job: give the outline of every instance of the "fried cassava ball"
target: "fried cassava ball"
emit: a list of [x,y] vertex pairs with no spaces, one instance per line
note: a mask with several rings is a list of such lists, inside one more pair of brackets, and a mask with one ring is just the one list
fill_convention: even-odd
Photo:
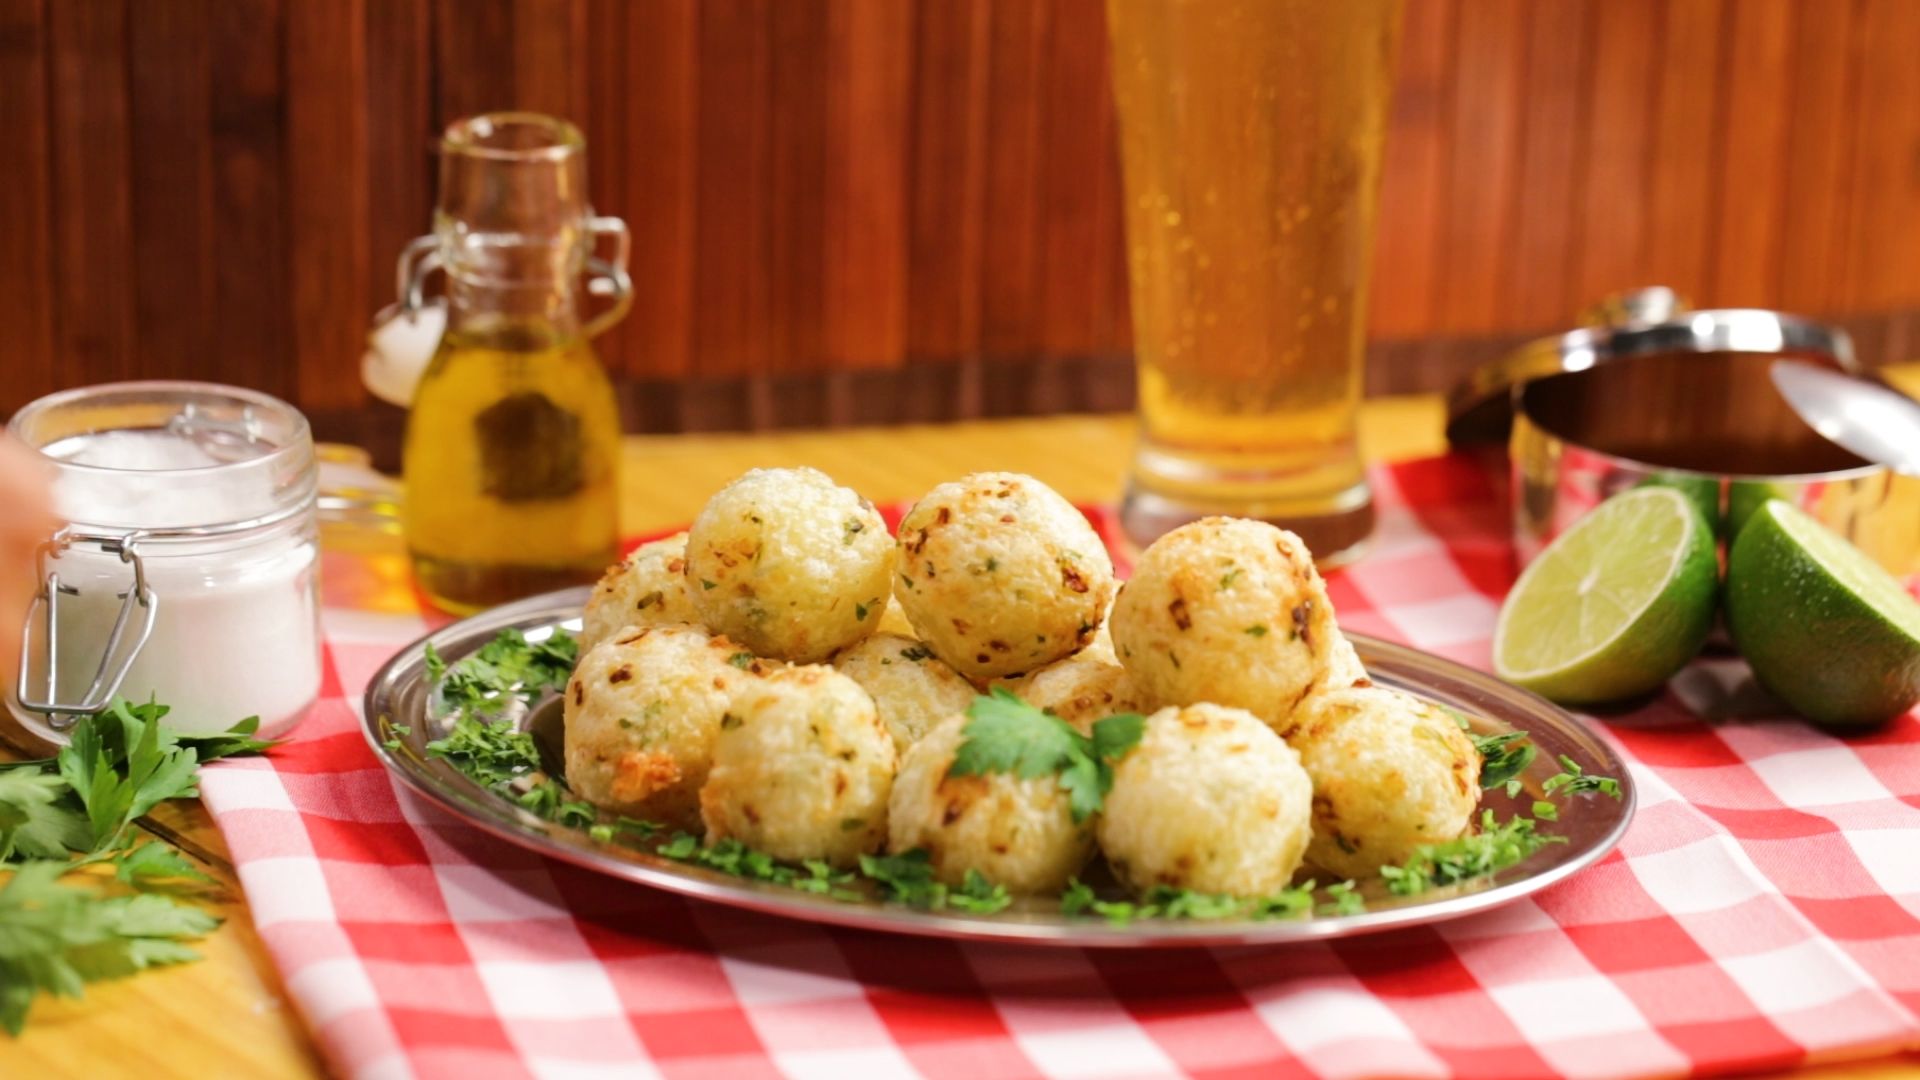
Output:
[[584,610],[582,630],[577,640],[583,654],[624,628],[679,624],[700,624],[701,617],[687,588],[685,571],[686,533],[646,543],[607,570],[593,590]]
[[1312,785],[1294,750],[1252,713],[1215,704],[1163,708],[1148,718],[1140,742],[1118,762],[1098,825],[1098,843],[1117,876],[1139,891],[1164,886],[1250,897],[1265,896],[1286,887],[1306,850],[1310,836]]
[[887,805],[896,765],[894,744],[869,695],[853,680],[822,664],[778,669],[740,690],[722,719],[713,750],[713,766],[698,796],[708,844],[731,838],[777,858],[792,860],[822,859],[837,866],[852,866],[861,854],[878,852],[887,835]]
[[965,711],[976,695],[974,687],[915,638],[880,632],[834,655],[833,666],[862,686],[873,699],[898,748],[902,753],[936,724]]
[[1094,638],[1115,588],[1111,560],[1097,533],[1074,506],[1040,481],[1020,473],[977,473],[933,488],[903,519],[897,537],[895,592],[917,636],[960,673],[978,680],[1021,674],[1077,651]]
[[1344,878],[1359,878],[1375,874],[1381,866],[1405,862],[1421,845],[1441,843],[1459,836],[1470,826],[1478,804],[1480,760],[1471,741],[1452,714],[1433,704],[1386,687],[1366,686],[1313,694],[1299,713],[1300,724],[1291,741],[1313,783],[1314,839],[1307,856],[1314,864]]
[[889,805],[889,848],[896,853],[925,848],[938,879],[954,887],[963,884],[970,869],[1015,893],[1057,893],[1086,863],[1094,852],[1094,821],[1074,822],[1068,797],[1053,774],[1025,779],[1011,773],[951,776],[947,773],[964,738],[965,716],[954,716],[941,723],[905,753]]
[[678,825],[691,824],[697,817],[697,797],[712,764],[713,744],[734,694],[747,682],[761,678],[772,668],[736,643],[689,625],[625,629],[581,657],[566,689],[564,745],[568,784],[584,799],[624,815]]
[[883,520],[870,502],[814,469],[753,469],[723,488],[706,504],[689,531],[687,553],[688,588],[704,622],[763,656],[804,663],[820,661],[875,631],[884,615],[891,588],[892,548]]
[[1118,659],[1147,694],[1167,704],[1213,703],[1247,710],[1284,733],[1294,709],[1324,677],[1340,638],[1330,602],[1307,549],[1295,535],[1259,521],[1214,517],[1193,522],[1169,532],[1144,551],[1114,606],[1112,632]]

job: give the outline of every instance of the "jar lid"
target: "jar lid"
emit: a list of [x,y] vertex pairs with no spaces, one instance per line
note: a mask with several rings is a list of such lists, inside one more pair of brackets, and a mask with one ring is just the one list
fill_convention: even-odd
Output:
[[1583,326],[1560,335],[1537,339],[1472,372],[1453,387],[1447,398],[1447,437],[1453,445],[1503,441],[1512,423],[1514,390],[1538,379],[1585,370],[1616,359],[1653,354],[1728,353],[1776,354],[1822,359],[1847,372],[1858,371],[1850,337],[1842,329],[1799,316],[1763,309],[1730,308],[1693,311],[1671,288],[1655,286],[1610,296],[1583,314]]

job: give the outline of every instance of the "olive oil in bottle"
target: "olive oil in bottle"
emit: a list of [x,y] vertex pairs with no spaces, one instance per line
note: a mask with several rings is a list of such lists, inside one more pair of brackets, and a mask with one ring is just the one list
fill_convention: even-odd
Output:
[[539,334],[505,331],[479,335],[449,331],[416,392],[405,450],[405,528],[419,584],[439,604],[461,612],[594,579],[615,557],[619,423],[610,386],[591,347],[582,339],[541,341]]
[[[437,263],[447,272],[448,328],[414,395],[404,449],[404,528],[418,584],[435,603],[462,614],[593,579],[616,557],[619,422],[613,390],[577,318],[575,289],[595,232],[624,227],[594,216],[584,203],[584,145],[572,125],[528,114],[495,114],[456,123],[443,141],[440,206],[436,215]],[[619,307],[594,325],[598,329],[618,317]],[[612,266],[618,296],[625,273]]]

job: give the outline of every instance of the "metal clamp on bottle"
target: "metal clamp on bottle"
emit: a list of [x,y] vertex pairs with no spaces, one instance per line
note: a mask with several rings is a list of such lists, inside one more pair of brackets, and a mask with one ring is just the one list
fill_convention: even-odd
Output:
[[[148,583],[138,547],[145,534],[138,531],[122,534],[89,533],[65,529],[56,534],[37,549],[38,590],[27,613],[27,632],[22,639],[16,698],[23,708],[45,714],[52,729],[66,731],[83,715],[96,715],[107,708],[152,631],[159,602]],[[48,564],[76,544],[93,544],[132,567],[132,587],[119,595],[123,600],[88,688],[77,702],[61,701],[58,683],[58,608],[61,595],[78,596],[80,589],[60,581],[58,571]],[[42,614],[43,668],[35,663],[32,628],[36,616]],[[36,671],[43,671],[44,699],[33,699],[30,688]],[[130,647],[123,647],[137,608],[141,613]]]

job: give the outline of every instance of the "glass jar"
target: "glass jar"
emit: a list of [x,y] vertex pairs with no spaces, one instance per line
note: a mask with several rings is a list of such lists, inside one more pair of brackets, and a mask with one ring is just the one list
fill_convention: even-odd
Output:
[[[595,215],[587,202],[585,141],[573,124],[533,113],[501,113],[474,117],[453,124],[442,139],[439,196],[433,235],[416,240],[401,259],[401,314],[412,315],[424,307],[422,279],[434,267],[446,272],[446,330],[412,397],[404,450],[404,529],[417,580],[425,594],[450,611],[472,612],[530,594],[594,580],[616,556],[620,425],[615,395],[588,339],[618,320],[630,300],[625,223]],[[592,272],[588,289],[613,297],[613,307],[583,326],[577,294],[583,272]],[[611,263],[591,256],[600,236],[612,236],[617,244]]]
[[259,716],[263,736],[283,735],[301,719],[319,695],[322,668],[318,616],[315,455],[308,422],[294,407],[262,393],[214,384],[156,381],[111,384],[60,392],[29,404],[12,417],[9,431],[52,461],[55,510],[70,523],[41,546],[38,593],[28,615],[20,675],[11,704],[24,723],[46,738],[70,727],[78,715],[100,712],[115,694],[169,705],[166,726],[186,734],[215,734],[250,716]]

